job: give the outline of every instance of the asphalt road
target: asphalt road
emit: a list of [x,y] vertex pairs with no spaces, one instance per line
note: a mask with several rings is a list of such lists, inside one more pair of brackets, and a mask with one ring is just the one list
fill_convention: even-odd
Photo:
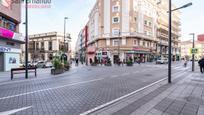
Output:
[[[93,67],[88,66],[78,67],[72,68],[70,71],[58,76],[51,76],[48,69],[42,69],[38,70],[38,78],[35,78],[27,80],[23,80],[23,79],[0,83],[0,114],[16,114],[21,115],[40,114],[56,114],[73,115],[77,115],[84,112],[108,102],[115,99],[125,95],[145,86],[163,78],[167,77],[167,65],[157,65],[149,63],[148,64],[134,65],[133,67],[119,66],[121,67],[116,66],[108,67],[101,66]],[[172,68],[173,72],[172,71],[173,76],[180,74],[184,74],[185,72],[190,71],[190,67],[184,68],[182,63],[174,63]]]

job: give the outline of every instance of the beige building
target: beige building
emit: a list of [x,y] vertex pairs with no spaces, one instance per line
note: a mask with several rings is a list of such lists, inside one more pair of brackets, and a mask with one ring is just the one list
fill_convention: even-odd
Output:
[[[29,48],[28,52],[29,52],[28,56],[28,60],[31,61],[50,61],[54,58],[52,57],[55,56],[59,53],[63,51],[64,51],[64,34],[63,34],[56,32],[50,32],[46,33],[43,33],[39,34],[29,35]],[[70,34],[66,34],[65,45],[66,43],[66,54],[68,55],[70,54],[71,56],[71,43],[70,45],[71,39]],[[23,61],[24,59],[25,52],[23,50],[22,59]],[[24,50],[24,47],[23,48]]]
[[[135,60],[139,59],[143,61],[152,61],[159,57],[168,55],[167,48],[168,50],[168,21],[167,4],[168,0],[163,0],[159,5],[157,0],[97,0],[96,4],[91,11],[89,15],[88,28],[88,38],[87,58],[93,58],[93,56],[89,57],[88,53],[95,51],[95,56],[100,60],[105,57],[111,58],[112,62],[116,62],[120,57],[120,61],[131,57]],[[177,10],[173,14],[172,29],[173,43],[172,41],[173,59],[175,60],[179,58],[180,50],[179,46],[180,28],[180,14]]]
[[[187,41],[182,41],[181,44],[181,55],[182,59],[187,59],[188,60],[192,59],[192,55],[191,51],[193,42],[191,41],[193,40],[189,40]],[[198,52],[199,53],[195,54],[195,59],[198,60],[204,56],[204,41],[195,41],[195,48],[199,49],[198,50]]]

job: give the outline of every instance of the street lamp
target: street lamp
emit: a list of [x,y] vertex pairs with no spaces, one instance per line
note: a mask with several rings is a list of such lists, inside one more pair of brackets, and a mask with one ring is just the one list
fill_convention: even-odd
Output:
[[169,37],[168,38],[169,42],[168,40],[168,47],[169,45],[168,50],[168,83],[171,83],[171,59],[172,59],[171,54],[172,48],[171,50],[172,46],[172,42],[171,33],[172,27],[171,29],[172,16],[172,12],[180,9],[188,7],[192,5],[192,3],[189,3],[182,6],[178,8],[176,8],[172,10],[172,4],[171,0],[169,0],[169,12],[168,10],[169,16],[169,26],[168,30],[169,28],[168,35]]
[[118,65],[120,65],[120,35],[121,33],[119,29],[118,36]]
[[[69,17],[64,17],[64,52],[63,59],[65,63],[65,58],[64,55],[65,57],[66,47],[66,39],[65,41],[66,35],[66,21],[68,18]],[[67,55],[67,57],[68,57],[68,56]]]
[[25,0],[25,78],[28,79],[28,0]]
[[[195,61],[195,55],[193,51],[192,53],[192,71],[194,71]],[[195,42],[194,37],[195,37],[195,33],[191,33],[188,35],[192,35],[193,36],[193,40],[192,49],[193,50],[195,46]]]

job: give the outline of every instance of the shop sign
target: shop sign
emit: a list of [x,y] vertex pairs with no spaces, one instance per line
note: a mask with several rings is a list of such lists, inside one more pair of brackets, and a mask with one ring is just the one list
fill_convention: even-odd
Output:
[[19,49],[6,47],[0,46],[0,52],[10,52],[17,53],[21,53],[21,50]]
[[1,47],[0,45],[0,52],[11,52],[11,48]]
[[14,35],[14,32],[11,31],[3,28],[1,26],[0,29],[0,36],[5,38],[12,39]]
[[150,49],[139,47],[133,47],[133,50],[136,51],[150,51]]
[[7,39],[11,39],[21,41],[25,42],[23,41],[25,41],[22,35],[23,34],[15,33],[7,29],[0,27],[0,37],[7,38]]

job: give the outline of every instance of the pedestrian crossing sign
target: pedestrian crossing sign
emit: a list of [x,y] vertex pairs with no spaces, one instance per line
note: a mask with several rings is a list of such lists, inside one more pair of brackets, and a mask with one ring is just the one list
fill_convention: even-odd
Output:
[[190,52],[191,50],[191,54],[197,54],[198,52],[198,48],[191,48]]

